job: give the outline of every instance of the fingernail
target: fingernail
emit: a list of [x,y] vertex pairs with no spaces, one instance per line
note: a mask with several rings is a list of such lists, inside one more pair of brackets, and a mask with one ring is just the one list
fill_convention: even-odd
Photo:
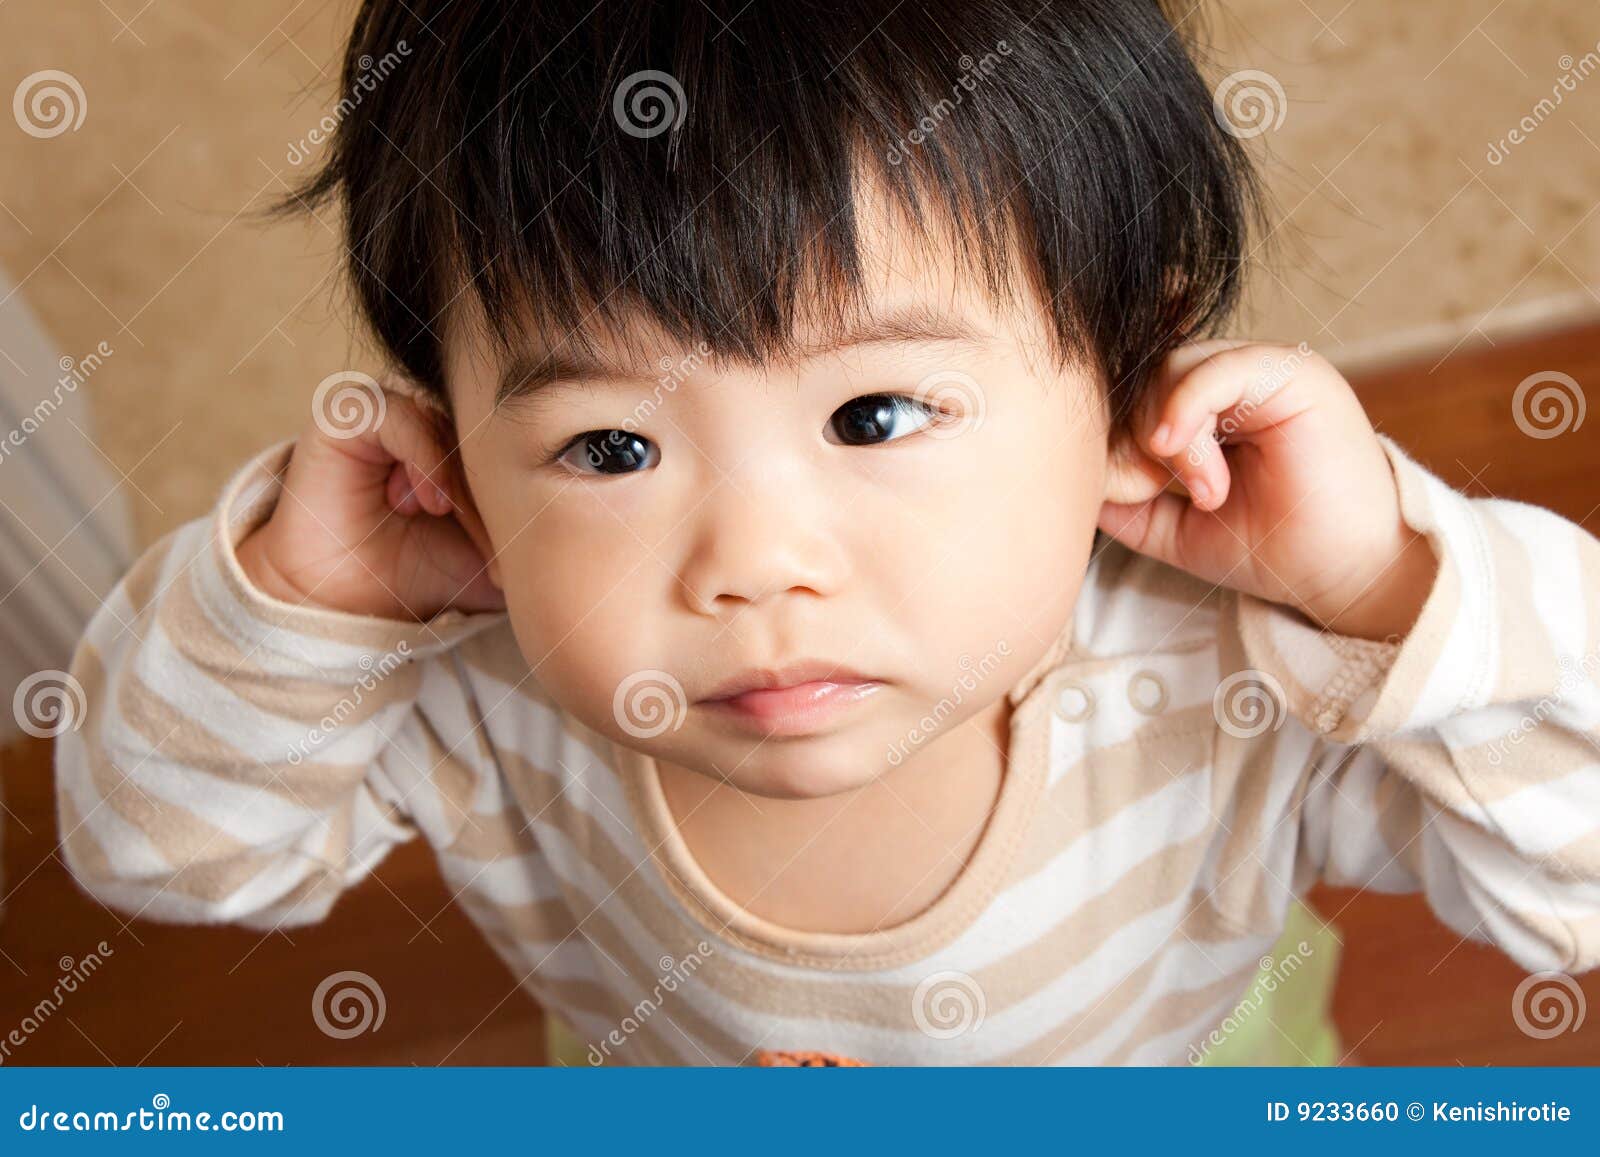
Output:
[[1189,485],[1189,489],[1192,501],[1197,505],[1205,505],[1209,503],[1211,496],[1211,490],[1205,482],[1200,480],[1195,480]]
[[439,502],[448,510],[452,508],[452,504],[449,496],[443,488],[436,483],[432,485]]
[[1169,423],[1161,423],[1153,435],[1152,442],[1153,448],[1158,452],[1164,451],[1171,436],[1171,427]]

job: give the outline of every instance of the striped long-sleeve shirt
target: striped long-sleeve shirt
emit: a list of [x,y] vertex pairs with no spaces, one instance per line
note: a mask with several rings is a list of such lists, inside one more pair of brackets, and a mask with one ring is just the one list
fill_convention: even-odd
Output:
[[1441,920],[1464,936],[1496,943],[1526,970],[1590,970],[1600,955],[1600,541],[1543,508],[1455,493],[1385,438],[1406,522],[1426,537],[1442,564],[1416,625],[1398,644],[1329,635],[1292,610],[1206,583],[1107,541],[1099,545],[1071,620],[1046,657],[1014,687],[1009,760],[989,823],[953,885],[908,922],[865,934],[799,933],[734,906],[695,863],[677,832],[650,759],[584,728],[541,689],[502,614],[443,613],[427,623],[381,620],[277,601],[248,582],[233,547],[271,512],[292,443],[271,446],[234,474],[212,513],[176,529],[144,554],[91,623],[70,670],[86,691],[87,719],[58,739],[58,803],[64,855],[81,887],[116,909],[171,921],[232,922],[264,929],[317,921],[399,841],[424,836],[460,902],[527,989],[614,1062],[738,1064],[759,1048],[821,1049],[880,1064],[1180,1063],[1238,1002],[1296,898],[1315,882],[1424,893]]

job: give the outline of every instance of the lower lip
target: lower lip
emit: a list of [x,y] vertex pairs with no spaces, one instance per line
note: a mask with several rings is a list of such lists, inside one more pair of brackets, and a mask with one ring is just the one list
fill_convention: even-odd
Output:
[[850,706],[861,701],[882,688],[883,684],[875,681],[851,682],[814,681],[789,687],[750,691],[729,698],[705,700],[702,705],[766,735],[801,735],[817,730]]

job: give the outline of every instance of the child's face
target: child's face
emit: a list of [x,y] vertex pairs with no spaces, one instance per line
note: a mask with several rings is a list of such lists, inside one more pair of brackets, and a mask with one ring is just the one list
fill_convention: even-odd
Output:
[[[449,380],[468,483],[496,554],[491,565],[520,647],[540,684],[581,723],[622,743],[762,795],[805,799],[859,787],[917,756],[1005,696],[1067,624],[1085,570],[1106,482],[1107,432],[1098,379],[1086,369],[1054,370],[1046,318],[1028,294],[1004,308],[955,275],[955,261],[907,247],[908,228],[874,196],[861,220],[872,317],[901,319],[844,348],[826,348],[840,334],[802,324],[803,357],[785,363],[715,369],[695,351],[653,341],[605,344],[618,368],[541,386],[530,400],[493,405],[501,368],[484,342],[452,341]],[[707,702],[730,678],[803,660],[820,660],[881,684],[811,719],[775,726]],[[888,408],[858,398],[902,394],[943,414],[908,401]]]

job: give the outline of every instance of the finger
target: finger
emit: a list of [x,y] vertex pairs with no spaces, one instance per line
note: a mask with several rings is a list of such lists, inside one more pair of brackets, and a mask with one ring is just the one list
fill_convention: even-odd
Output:
[[1153,389],[1164,395],[1181,379],[1200,365],[1218,355],[1244,346],[1258,343],[1250,339],[1213,339],[1191,342],[1178,347],[1168,354],[1158,371]]
[[1256,343],[1221,350],[1195,364],[1173,382],[1163,401],[1154,443],[1158,453],[1169,454],[1192,444],[1197,431],[1211,418],[1227,438],[1237,438],[1280,422],[1297,411],[1296,407],[1305,401],[1285,392],[1310,354],[1302,348],[1271,346]]
[[414,482],[411,477],[409,468],[403,463],[394,463],[386,482],[385,493],[387,504],[397,513],[408,516],[417,513],[421,508],[414,490]]
[[1098,518],[1098,527],[1136,552],[1181,568],[1179,545],[1184,532],[1184,520],[1192,509],[1190,502],[1176,495],[1163,492],[1145,503],[1135,504],[1104,503]]
[[1216,416],[1208,418],[1194,438],[1176,455],[1165,461],[1185,487],[1195,505],[1203,510],[1214,510],[1225,503],[1230,489],[1231,477],[1226,458],[1216,436]]
[[1173,400],[1174,383],[1168,385],[1168,397],[1156,396],[1140,416],[1133,434],[1140,451],[1186,490],[1193,502],[1203,510],[1214,510],[1225,502],[1230,486],[1230,474],[1227,462],[1215,437],[1216,426],[1215,415],[1210,415],[1186,441],[1169,451],[1163,438]]
[[439,433],[432,419],[411,398],[396,394],[391,396],[384,417],[375,432],[381,448],[395,460],[405,463],[420,506],[431,514],[442,515],[450,513],[451,501],[443,486],[444,471],[444,447],[440,444]]

